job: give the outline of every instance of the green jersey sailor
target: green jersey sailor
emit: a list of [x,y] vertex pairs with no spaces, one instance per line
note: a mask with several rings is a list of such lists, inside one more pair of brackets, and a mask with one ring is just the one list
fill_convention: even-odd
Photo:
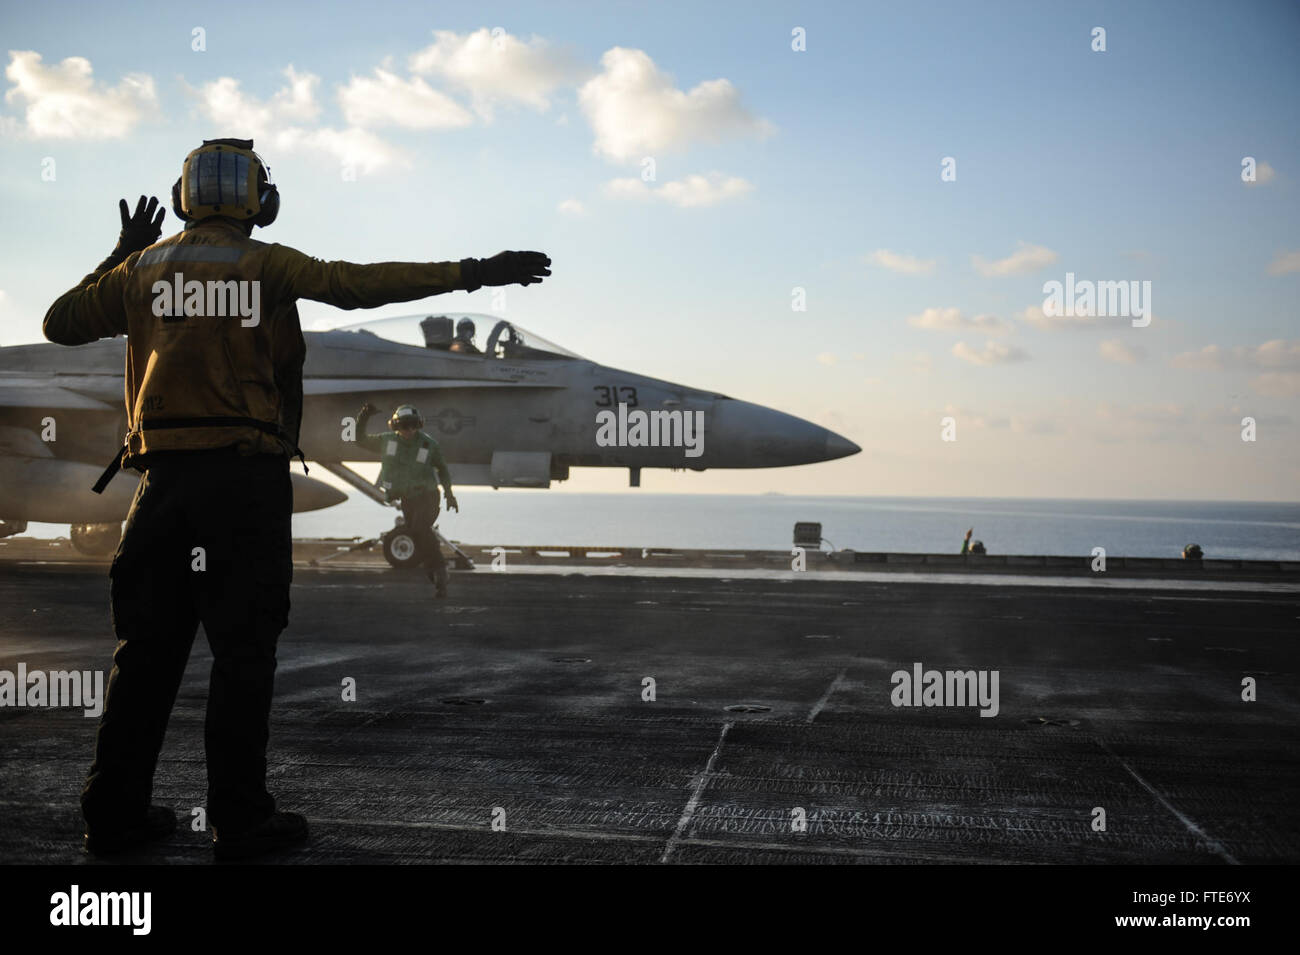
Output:
[[450,474],[437,441],[422,430],[423,418],[411,405],[401,405],[393,413],[388,422],[390,430],[373,434],[366,434],[366,423],[379,409],[367,402],[357,417],[357,445],[380,455],[381,469],[377,483],[389,501],[399,504],[408,527],[422,556],[428,577],[435,585],[436,596],[445,598],[448,578],[447,568],[433,526],[440,512],[438,487],[441,482],[448,509],[458,511],[458,503],[453,492]]

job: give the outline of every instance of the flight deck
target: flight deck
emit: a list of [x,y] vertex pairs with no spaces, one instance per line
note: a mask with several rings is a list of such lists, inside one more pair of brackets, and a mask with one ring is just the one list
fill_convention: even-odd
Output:
[[[451,599],[436,602],[422,573],[392,570],[371,550],[345,542],[298,542],[289,629],[282,635],[271,729],[270,785],[282,808],[306,813],[313,835],[305,849],[269,856],[267,863],[1194,863],[1294,863],[1300,860],[1300,703],[1296,691],[1300,586],[1293,568],[1120,568],[1103,582],[1078,567],[986,566],[814,560],[804,574],[775,558],[668,556],[579,548],[535,554],[472,548],[476,570],[452,574]],[[98,863],[81,854],[78,793],[91,756],[96,721],[77,708],[0,708],[0,863]],[[0,669],[107,670],[112,653],[106,566],[53,544],[10,539],[0,557]],[[212,864],[208,833],[195,830],[204,798],[203,718],[210,654],[200,634],[174,711],[155,782],[154,800],[176,810],[182,825],[169,841],[123,861]],[[897,673],[996,671],[997,713],[968,705],[928,705],[896,688]]]

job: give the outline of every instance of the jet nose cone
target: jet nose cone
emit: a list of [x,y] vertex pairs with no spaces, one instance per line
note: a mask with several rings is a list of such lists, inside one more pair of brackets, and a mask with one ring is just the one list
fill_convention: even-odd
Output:
[[844,457],[859,453],[862,449],[857,444],[833,432],[828,432],[825,442],[825,459],[830,460]]
[[773,409],[745,402],[727,399],[715,402],[706,460],[701,461],[701,466],[746,468],[791,466],[816,463],[848,456],[862,450],[856,444],[819,425]]

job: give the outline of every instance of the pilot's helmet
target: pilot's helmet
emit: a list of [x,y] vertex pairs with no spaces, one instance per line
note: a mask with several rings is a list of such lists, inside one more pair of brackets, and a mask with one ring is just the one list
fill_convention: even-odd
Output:
[[470,318],[462,318],[457,322],[456,329],[456,338],[463,340],[471,340],[475,337],[476,331],[475,323]]
[[1203,551],[1199,544],[1193,543],[1189,543],[1183,550],[1182,555],[1184,559],[1203,559]]
[[409,405],[401,405],[394,411],[388,422],[390,428],[395,431],[404,426],[409,426],[418,429],[423,426],[423,419],[417,409]]

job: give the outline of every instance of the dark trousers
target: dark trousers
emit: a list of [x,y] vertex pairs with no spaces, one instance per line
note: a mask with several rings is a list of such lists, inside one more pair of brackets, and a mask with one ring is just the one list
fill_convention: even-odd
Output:
[[211,825],[236,833],[270,817],[276,804],[266,789],[266,755],[278,636],[287,625],[292,568],[291,535],[292,491],[287,458],[271,455],[240,456],[231,450],[158,454],[140,480],[110,573],[113,622],[118,643],[96,740],[95,758],[81,798],[88,827],[119,828],[142,820],[152,797],[152,780],[167,724],[200,621],[213,654],[204,735],[208,774],[207,814]]
[[446,564],[433,526],[440,512],[439,498],[436,491],[425,490],[402,496],[400,504],[403,515],[421,556],[428,577],[441,589],[445,589],[448,576]]

